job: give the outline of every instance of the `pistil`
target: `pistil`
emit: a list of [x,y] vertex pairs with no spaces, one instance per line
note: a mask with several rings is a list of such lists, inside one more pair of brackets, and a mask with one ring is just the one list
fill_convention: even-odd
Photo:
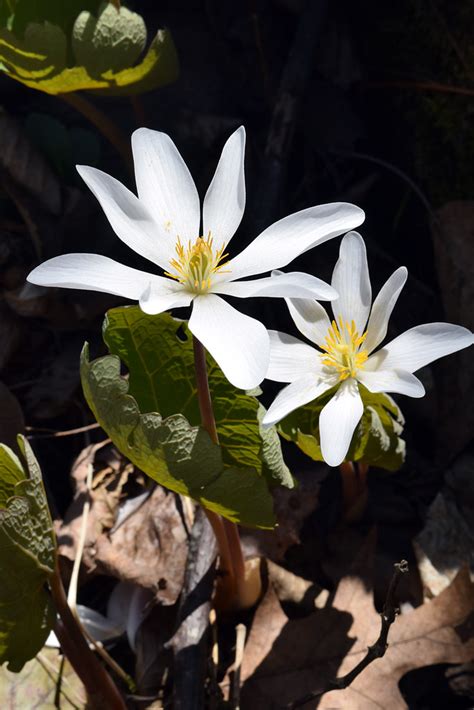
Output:
[[323,364],[336,370],[339,376],[339,380],[342,381],[350,377],[355,377],[359,369],[363,367],[368,357],[368,353],[365,349],[361,348],[367,336],[367,332],[360,336],[357,330],[354,321],[348,322],[344,322],[340,316],[338,324],[334,319],[328,331],[328,334],[325,339],[326,347],[323,348],[325,355],[322,359]]
[[175,248],[176,256],[170,262],[171,272],[164,272],[167,276],[176,280],[185,286],[194,293],[205,293],[210,290],[213,276],[217,273],[228,273],[221,269],[226,265],[221,263],[229,254],[223,254],[225,247],[215,248],[213,244],[213,239],[210,232],[207,237],[198,237],[193,244],[190,239],[185,247],[178,236]]

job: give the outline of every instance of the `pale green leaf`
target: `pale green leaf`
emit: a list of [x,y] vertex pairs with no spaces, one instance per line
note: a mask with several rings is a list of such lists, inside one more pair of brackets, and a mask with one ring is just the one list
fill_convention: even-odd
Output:
[[[400,410],[392,398],[383,393],[372,393],[359,383],[359,389],[364,406],[364,413],[355,431],[346,457],[346,461],[356,461],[394,471],[400,469],[405,457],[405,443],[401,437],[404,421]],[[336,389],[331,389],[319,398],[290,414],[278,424],[278,430],[283,437],[296,443],[300,449],[314,460],[323,460],[320,446],[319,431],[319,416],[322,409],[333,395]]]
[[0,664],[7,661],[9,669],[16,672],[41,649],[54,622],[54,614],[49,595],[45,588],[46,581],[54,573],[55,557],[55,538],[39,466],[28,443],[23,437],[19,437],[19,445],[27,466],[27,474],[17,456],[6,446],[0,444],[0,468],[3,484],[0,512],[0,565],[2,569],[2,582],[0,586]]

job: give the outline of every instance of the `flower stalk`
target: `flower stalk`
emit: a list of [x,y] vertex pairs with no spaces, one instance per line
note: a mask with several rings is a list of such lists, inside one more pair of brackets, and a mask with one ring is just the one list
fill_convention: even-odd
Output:
[[86,689],[89,703],[91,708],[106,708],[110,710],[126,710],[126,705],[118,689],[105,669],[90,648],[75,617],[69,607],[60,574],[58,560],[56,559],[55,571],[50,580],[51,595],[57,612],[59,616],[54,629],[63,651]]
[[[235,605],[240,606],[240,602],[243,598],[245,583],[245,564],[237,525],[210,510],[206,509],[206,514],[215,533],[219,548],[220,562],[220,570],[223,575],[221,585],[217,595],[218,601],[221,605],[226,607]],[[202,424],[215,444],[219,443],[218,434],[213,409],[207,373],[206,350],[199,340],[193,335],[193,344],[197,391]]]

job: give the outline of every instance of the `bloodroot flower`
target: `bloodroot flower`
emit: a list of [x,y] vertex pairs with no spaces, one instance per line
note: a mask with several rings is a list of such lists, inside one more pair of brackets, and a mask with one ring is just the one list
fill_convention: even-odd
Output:
[[[338,387],[329,402],[322,409],[319,420],[320,441],[323,458],[330,466],[337,466],[345,459],[355,429],[363,414],[363,405],[358,386],[359,381],[371,392],[393,392],[421,398],[425,393],[423,385],[413,373],[434,360],[469,346],[474,342],[473,335],[468,329],[447,323],[432,323],[414,327],[399,336],[380,349],[374,352],[386,336],[389,318],[407,278],[407,268],[401,267],[395,271],[382,288],[372,305],[371,287],[364,241],[358,233],[352,232],[343,238],[340,248],[340,256],[333,272],[332,285],[339,293],[339,298],[331,303],[334,319],[330,320],[324,308],[314,300],[287,299],[290,314],[301,333],[321,349],[317,350],[290,335],[270,330],[270,365],[266,377],[271,380],[291,383],[279,393],[263,419],[265,425],[274,424],[296,409],[314,400],[332,387]],[[272,276],[277,283],[282,276],[277,272]]]
[[331,299],[337,296],[333,288],[313,276],[297,272],[285,274],[277,280],[269,277],[246,281],[237,280],[285,266],[304,251],[360,225],[364,219],[364,212],[352,204],[336,203],[312,207],[286,217],[266,229],[236,257],[230,259],[226,249],[242,219],[245,203],[244,152],[245,148],[245,130],[241,126],[227,141],[203,203],[202,220],[198,193],[190,173],[172,140],[164,133],[142,128],[133,133],[132,142],[138,198],[113,177],[92,167],[78,166],[79,173],[97,198],[117,236],[132,249],[163,270],[163,276],[130,268],[98,254],[69,254],[53,258],[34,269],[27,279],[33,284],[107,292],[137,301],[146,314],[157,314],[172,308],[193,305],[189,328],[214,357],[231,383],[243,389],[255,387],[264,378],[269,362],[269,336],[264,326],[258,321],[241,313],[223,300],[221,294],[241,298],[255,296]]

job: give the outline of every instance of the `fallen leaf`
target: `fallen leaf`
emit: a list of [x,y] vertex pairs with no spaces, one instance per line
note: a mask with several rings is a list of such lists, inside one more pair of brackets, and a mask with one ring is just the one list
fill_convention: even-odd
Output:
[[[160,486],[155,487],[146,498],[140,495],[135,498],[126,499],[121,506],[124,485],[134,468],[121,455],[111,456],[110,447],[98,452],[108,441],[86,447],[75,461],[71,473],[75,489],[74,499],[58,532],[59,553],[71,561],[75,559],[78,541],[81,533],[83,511],[86,500],[90,500],[82,565],[88,574],[102,574],[143,587],[154,592],[155,600],[165,605],[174,604],[181,590],[187,554],[187,535],[186,524],[180,511],[177,497]],[[97,469],[90,493],[86,482],[92,466]]]
[[[361,581],[358,573],[371,566],[373,557],[366,547],[351,575],[343,578],[337,589],[332,606],[316,612],[302,619],[290,620],[281,608],[274,591],[270,589],[256,613],[245,651],[242,669],[242,705],[253,710],[280,708],[324,686],[328,679],[343,676],[355,667],[365,655],[368,646],[377,640],[380,630],[380,617],[374,608],[371,591]],[[383,708],[401,710],[408,708],[399,691],[398,682],[405,673],[416,668],[443,663],[461,663],[470,660],[474,652],[472,630],[468,633],[463,623],[471,612],[474,599],[474,587],[464,569],[440,596],[415,610],[398,617],[390,629],[387,652],[384,657],[373,662],[344,690],[328,692],[321,697],[305,704],[304,708],[355,710],[373,710]]]
[[61,691],[59,697],[60,706],[55,700],[59,675],[61,659],[62,658],[57,649],[43,648],[36,658],[31,660],[25,665],[20,673],[12,673],[4,667],[0,667],[0,707],[12,710],[52,710],[59,707],[63,710],[82,708],[86,706],[86,695],[82,684],[66,659],[61,678]]

